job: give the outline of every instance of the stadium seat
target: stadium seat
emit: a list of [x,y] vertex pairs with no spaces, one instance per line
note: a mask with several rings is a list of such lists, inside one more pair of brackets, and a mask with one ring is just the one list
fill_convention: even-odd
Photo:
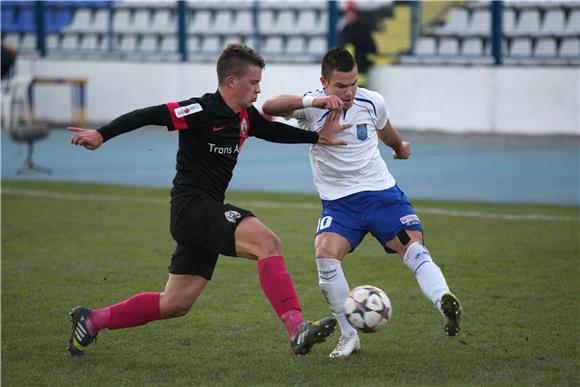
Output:
[[78,35],[73,33],[67,33],[62,37],[60,49],[66,51],[72,51],[78,49]]
[[565,33],[565,26],[566,28],[564,10],[558,9],[548,10],[544,18],[541,30],[541,36],[547,36],[551,35],[554,36],[563,36]]
[[281,10],[278,14],[276,21],[275,27],[275,31],[288,34],[292,34],[298,32],[299,29],[295,23],[295,15],[294,11],[288,10]]
[[439,43],[439,47],[438,52],[439,55],[452,56],[457,56],[459,53],[459,47],[458,40],[453,38],[442,38]]
[[244,44],[245,40],[242,35],[227,35],[222,43],[223,47],[225,47],[230,44],[237,43]]
[[158,39],[156,35],[145,35],[144,37],[143,35],[141,42],[139,46],[139,51],[143,52],[156,53],[158,50]]
[[177,37],[174,35],[168,35],[162,37],[160,49],[161,51],[166,52],[176,53],[178,49]]
[[513,36],[515,32],[516,28],[516,15],[514,10],[512,9],[504,9],[502,16],[503,22],[503,31],[504,35],[508,36]]
[[297,24],[301,30],[306,31],[313,34],[320,33],[324,33],[326,30],[326,26],[322,24],[318,18],[315,10],[307,9],[299,12],[298,20]]
[[189,23],[188,32],[201,33],[207,33],[211,28],[212,19],[211,12],[207,10],[200,10],[195,13],[193,18]]
[[509,56],[514,57],[530,57],[532,54],[532,42],[530,38],[516,38],[512,41],[509,52]]
[[46,38],[46,46],[49,51],[55,51],[59,49],[60,39],[59,35],[54,33],[52,34],[48,34]]
[[470,24],[464,35],[469,36],[475,36],[488,37],[491,32],[491,17],[489,9],[481,9],[474,12]]
[[218,36],[212,35],[205,35],[201,44],[200,51],[204,53],[213,53],[217,52],[222,48],[220,39]]
[[323,55],[327,50],[327,41],[326,37],[322,36],[319,36],[315,37],[311,37],[308,42],[308,48],[307,50],[309,54],[314,55]]
[[570,12],[568,21],[566,25],[565,32],[565,34],[569,36],[580,35],[580,9],[574,9],[574,10]]
[[303,37],[301,36],[293,36],[288,38],[286,49],[286,53],[291,54],[303,54],[305,51],[305,42]]
[[18,49],[20,46],[20,34],[14,33],[3,33],[2,35],[4,43],[7,45],[14,48]]
[[118,47],[117,46],[118,50],[125,52],[133,52],[137,50],[137,42],[138,40],[136,35],[121,35]]
[[447,21],[443,26],[435,29],[436,34],[444,36],[449,35],[463,35],[467,31],[468,27],[468,11],[464,9],[456,8],[452,8]]
[[580,38],[566,38],[562,40],[560,47],[560,57],[573,57],[580,58]]
[[116,9],[113,14],[113,33],[123,33],[127,32],[131,30],[130,25],[130,11],[127,9]]
[[536,41],[536,44],[534,54],[537,57],[557,57],[556,41],[552,38],[541,38]]
[[98,34],[83,34],[81,40],[80,46],[80,50],[89,52],[92,51],[104,51],[106,45],[104,44],[105,40],[100,38]]
[[20,49],[24,51],[32,51],[36,50],[36,35],[33,33],[26,33],[28,34],[24,34],[20,42]]
[[283,38],[280,36],[270,36],[266,37],[264,42],[262,45],[262,51],[269,54],[279,54],[283,53],[284,49],[283,44]]
[[522,11],[520,15],[518,23],[516,28],[513,34],[516,36],[535,36],[540,34],[540,12],[536,9],[530,9]]
[[420,37],[417,41],[415,49],[415,54],[422,56],[429,56],[436,55],[436,42],[435,38],[431,37]]
[[172,20],[171,13],[168,9],[162,9],[160,10],[156,10],[153,14],[153,18],[151,28],[151,32],[158,33],[169,33],[177,31],[177,26],[174,20]]
[[226,33],[232,31],[233,21],[232,12],[229,10],[223,10],[216,13],[213,24],[209,32],[214,33]]
[[247,10],[243,10],[236,13],[235,19],[232,30],[234,32],[242,34],[248,34],[252,33],[253,29],[253,16],[251,11]]
[[263,34],[267,34],[276,31],[275,24],[274,13],[273,11],[264,9],[258,14],[259,26],[260,32]]
[[150,25],[151,18],[151,14],[149,10],[142,9],[135,11],[134,16],[131,23],[128,27],[127,31],[136,32],[150,32],[151,23]]
[[468,38],[463,41],[461,54],[464,56],[483,56],[485,55],[483,39],[479,38]]
[[200,49],[200,36],[196,35],[190,35],[188,38],[187,45],[188,51],[193,53],[197,53]]

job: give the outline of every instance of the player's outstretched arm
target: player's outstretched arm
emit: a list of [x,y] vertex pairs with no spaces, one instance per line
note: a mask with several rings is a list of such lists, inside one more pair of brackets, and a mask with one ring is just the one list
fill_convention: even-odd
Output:
[[388,119],[386,126],[381,130],[377,131],[378,136],[384,144],[392,148],[393,150],[393,158],[398,159],[409,159],[411,152],[411,148],[409,143],[402,140],[401,136]]
[[71,139],[71,144],[79,146],[83,146],[89,150],[94,150],[100,147],[103,142],[103,138],[101,134],[96,130],[90,129],[86,129],[75,127],[68,127],[67,130],[75,133]]
[[343,103],[339,98],[333,95],[320,97],[308,96],[303,97],[295,95],[280,95],[267,100],[263,105],[262,108],[265,113],[271,116],[289,116],[296,110],[302,109],[308,107],[313,107],[322,109],[335,110],[342,109]]

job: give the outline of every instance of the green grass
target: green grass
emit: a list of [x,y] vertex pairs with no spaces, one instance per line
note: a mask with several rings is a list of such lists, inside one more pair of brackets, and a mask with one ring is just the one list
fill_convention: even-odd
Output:
[[[422,214],[428,248],[446,276],[448,283],[464,304],[465,318],[460,337],[444,337],[441,318],[420,291],[413,276],[397,256],[387,256],[370,236],[343,264],[351,286],[371,283],[385,289],[393,304],[394,317],[389,326],[379,333],[361,336],[363,351],[348,359],[335,361],[326,357],[336,343],[336,337],[314,348],[309,356],[297,359],[291,353],[284,330],[260,290],[254,261],[221,257],[214,278],[190,313],[185,317],[132,329],[104,332],[81,360],[71,358],[65,350],[70,328],[66,313],[75,305],[100,307],[115,303],[141,291],[162,291],[167,275],[166,267],[174,247],[168,229],[169,199],[167,190],[106,186],[4,181],[2,200],[2,384],[7,386],[40,385],[249,385],[330,385],[339,386],[410,385],[579,385],[579,338],[579,207],[508,205],[415,201],[416,207],[504,214],[540,214],[572,217],[576,220],[507,220]],[[317,198],[309,195],[231,193],[228,198],[233,203],[244,203],[280,236],[285,244],[286,264],[297,286],[306,318],[318,318],[329,313],[318,288],[312,242],[319,211]],[[312,204],[311,208],[272,208],[248,201]],[[46,197],[46,192],[58,192],[59,198]]]

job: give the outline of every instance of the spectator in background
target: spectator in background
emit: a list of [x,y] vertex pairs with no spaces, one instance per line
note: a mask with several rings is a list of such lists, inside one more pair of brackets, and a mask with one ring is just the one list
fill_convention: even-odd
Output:
[[349,0],[344,5],[342,11],[343,15],[344,25],[339,35],[339,45],[344,47],[354,56],[358,69],[358,86],[367,87],[368,79],[368,73],[373,64],[370,58],[377,50],[373,39],[371,35],[371,28],[370,23],[366,23],[361,19],[357,3],[355,1]]
[[3,80],[8,78],[12,75],[11,71],[15,63],[17,55],[17,51],[13,48],[9,46],[2,42],[1,47],[1,79]]

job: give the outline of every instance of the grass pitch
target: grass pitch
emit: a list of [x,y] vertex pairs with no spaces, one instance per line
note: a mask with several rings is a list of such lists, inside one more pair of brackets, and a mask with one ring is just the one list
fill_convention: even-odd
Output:
[[[351,287],[369,283],[383,288],[391,298],[395,315],[389,326],[379,333],[361,336],[362,351],[348,359],[332,360],[327,356],[337,342],[337,336],[314,348],[309,357],[293,357],[284,330],[260,290],[255,263],[242,259],[221,257],[212,281],[187,317],[154,323],[139,328],[102,332],[83,358],[73,359],[65,352],[70,329],[67,312],[76,305],[100,307],[115,303],[141,291],[162,291],[167,275],[166,267],[174,247],[168,229],[169,199],[167,190],[107,186],[3,181],[2,202],[2,384],[7,386],[42,385],[221,385],[331,385],[336,386],[421,385],[579,385],[579,207],[503,205],[414,201],[426,230],[426,244],[443,271],[450,286],[464,303],[465,317],[460,337],[445,337],[441,318],[421,293],[412,274],[396,256],[387,256],[370,236],[343,264]],[[313,255],[313,234],[319,213],[319,202],[314,196],[258,193],[230,193],[228,201],[251,209],[284,240],[286,265],[294,280],[307,318],[316,319],[329,313],[319,290]]]

